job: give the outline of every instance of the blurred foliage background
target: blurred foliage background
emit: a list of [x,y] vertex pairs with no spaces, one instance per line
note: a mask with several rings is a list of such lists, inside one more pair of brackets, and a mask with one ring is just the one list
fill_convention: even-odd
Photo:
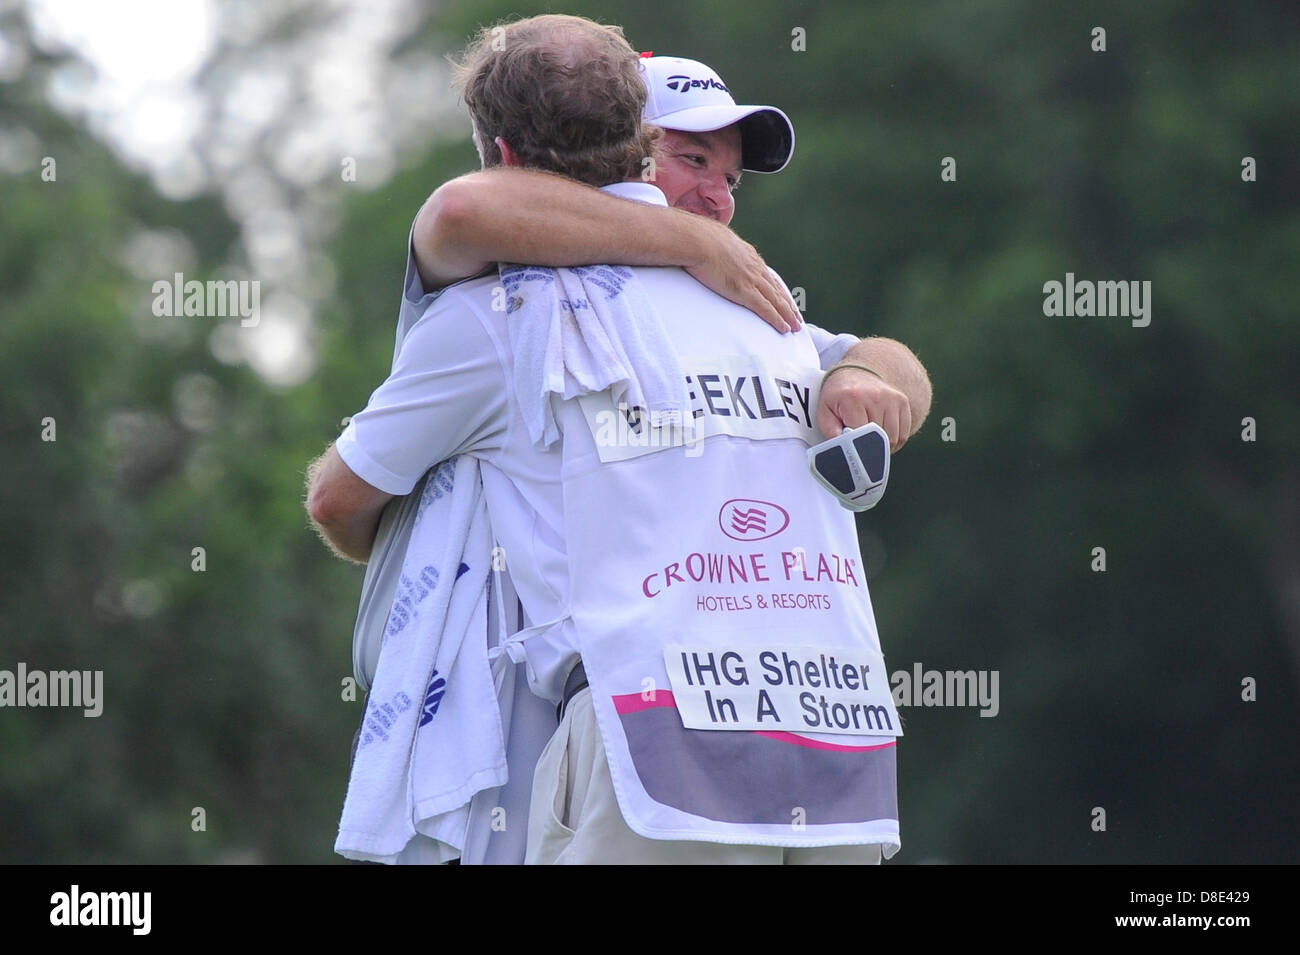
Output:
[[[176,30],[148,41],[196,57],[182,95],[159,81],[139,95],[173,108],[116,120],[102,62],[60,33],[47,3],[0,2],[0,375],[0,669],[103,669],[103,716],[58,709],[0,709],[0,862],[330,862],[360,702],[342,699],[361,570],[331,558],[309,529],[301,504],[304,470],[388,372],[409,221],[433,187],[477,164],[441,58],[484,22],[554,9],[622,24],[635,48],[702,59],[718,69],[740,101],[779,105],[796,124],[796,159],[781,175],[745,177],[734,224],[807,299],[808,318],[828,328],[900,338],[928,365],[937,396],[929,423],[897,459],[887,500],[859,521],[889,667],[999,670],[1000,710],[909,708],[899,759],[904,862],[1294,862],[1300,859],[1300,520],[1297,260],[1300,255],[1300,9],[1292,3],[791,2],[357,3],[208,3],[203,34]],[[154,316],[152,283],[173,277],[262,280],[263,321]],[[1043,284],[1077,278],[1151,281],[1152,322],[1043,316]],[[113,15],[128,33],[153,21],[120,5]],[[940,181],[944,156],[956,159],[957,181]],[[1093,547],[1106,548],[1106,572],[1092,571]],[[42,441],[44,418],[56,419],[57,440]],[[1257,682],[1257,701],[1242,701],[1244,678]],[[1257,181],[1242,181],[1245,156],[1256,161]],[[1092,829],[1094,806],[1106,809],[1106,831]]]

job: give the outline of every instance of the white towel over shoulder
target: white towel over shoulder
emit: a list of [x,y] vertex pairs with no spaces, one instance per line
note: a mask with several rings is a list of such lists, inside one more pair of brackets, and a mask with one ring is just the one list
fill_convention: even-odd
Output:
[[650,427],[686,427],[692,424],[683,373],[675,351],[632,269],[620,266],[600,265],[557,269],[503,264],[500,268],[514,362],[515,391],[532,441],[547,449],[560,437],[551,404],[552,395],[561,400],[613,388],[613,400],[648,413]]
[[348,858],[386,863],[439,862],[458,857],[464,846],[471,798],[479,791],[503,785],[508,773],[498,697],[488,659],[487,606],[492,540],[477,458],[462,456],[438,465],[425,484],[389,617],[358,744],[335,850]]

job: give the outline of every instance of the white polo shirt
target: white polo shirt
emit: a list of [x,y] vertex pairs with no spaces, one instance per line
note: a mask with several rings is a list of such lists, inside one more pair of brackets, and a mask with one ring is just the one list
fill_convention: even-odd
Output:
[[[492,309],[493,290],[501,283],[495,272],[453,285],[437,293],[424,293],[410,251],[392,374],[372,395],[365,409],[355,414],[336,444],[340,456],[357,475],[376,488],[394,495],[406,495],[430,467],[457,454],[471,453],[480,459],[486,502],[495,535],[523,609],[525,626],[539,625],[562,619],[568,603],[568,570],[560,477],[562,458],[559,444],[544,452],[533,445],[513,392],[513,359],[505,312]],[[559,699],[564,678],[577,659],[576,643],[560,627],[526,644],[533,691],[548,699]],[[698,312],[703,301],[712,309],[745,311],[694,282],[683,282],[680,269],[636,268],[636,275],[661,314],[680,308]],[[808,324],[790,337],[790,348],[804,335],[813,342],[823,368],[833,365],[858,338],[851,335],[833,335]],[[663,193],[651,184],[633,182],[610,185],[601,190],[628,199],[667,206]]]

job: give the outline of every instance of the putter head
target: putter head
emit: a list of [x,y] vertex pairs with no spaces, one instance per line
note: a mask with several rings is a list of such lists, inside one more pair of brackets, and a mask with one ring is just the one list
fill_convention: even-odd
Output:
[[841,434],[808,449],[809,467],[817,481],[835,496],[845,508],[855,511],[865,511],[874,506],[883,497],[888,479],[890,462],[889,440],[883,429],[873,423],[854,429],[846,428]]

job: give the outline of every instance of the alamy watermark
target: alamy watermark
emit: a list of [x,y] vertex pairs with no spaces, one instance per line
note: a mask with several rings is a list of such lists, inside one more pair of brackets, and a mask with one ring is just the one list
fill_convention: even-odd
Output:
[[703,435],[695,428],[693,419],[683,420],[679,417],[667,417],[661,422],[651,423],[650,416],[642,408],[629,406],[621,401],[617,412],[607,408],[595,413],[595,443],[601,448],[640,449],[656,449],[682,446],[686,457],[699,457],[703,452]]
[[1042,289],[1044,295],[1043,314],[1050,317],[1130,317],[1132,327],[1147,327],[1151,320],[1151,281],[1107,281],[1076,280],[1073,272],[1067,272],[1064,283],[1054,280],[1046,282]]
[[50,896],[51,909],[49,919],[52,926],[130,926],[134,935],[148,935],[151,930],[152,893],[147,891],[96,892],[83,890],[74,883],[68,892],[57,892]]
[[911,670],[897,670],[889,676],[895,707],[917,706],[922,707],[980,707],[980,717],[995,717],[1000,710],[999,693],[999,670],[924,670],[921,662],[915,662]]
[[103,704],[103,670],[61,671],[28,670],[26,663],[19,662],[15,671],[0,669],[0,707],[72,707],[83,708],[85,717],[101,716]]
[[260,280],[210,280],[206,282],[185,279],[183,273],[175,273],[172,279],[161,279],[153,283],[152,289],[154,296],[152,307],[153,315],[160,317],[195,317],[216,318],[239,317],[241,326],[246,327],[256,326],[260,321]]

